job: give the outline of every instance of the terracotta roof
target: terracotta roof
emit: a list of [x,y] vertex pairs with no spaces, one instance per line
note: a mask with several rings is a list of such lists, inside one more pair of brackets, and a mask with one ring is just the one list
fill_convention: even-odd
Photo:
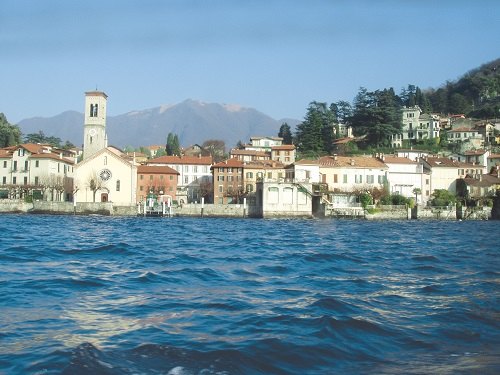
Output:
[[179,175],[179,172],[167,166],[157,166],[143,165],[139,165],[137,168],[137,173],[140,174],[174,174]]
[[12,155],[12,149],[7,148],[3,148],[1,149],[0,150],[0,157],[11,157]]
[[443,157],[428,157],[423,159],[424,161],[432,167],[455,168],[477,168],[482,166],[461,162],[447,158]]
[[389,156],[384,156],[382,160],[384,163],[389,164],[418,164],[417,162],[405,157]]
[[354,138],[346,137],[342,138],[340,138],[333,141],[333,144],[337,144],[335,145],[341,144],[345,144],[355,140]]
[[471,155],[469,156],[478,155],[483,155],[487,152],[484,150],[468,150],[470,151],[466,151],[465,150],[464,155]]
[[164,148],[164,146],[158,145],[153,145],[145,147],[150,150],[156,150]]
[[386,169],[387,167],[384,163],[376,158],[371,157],[357,156],[351,156],[353,157],[345,156],[324,156],[319,159],[320,166],[325,167],[340,167],[363,168],[382,168]]
[[293,145],[282,145],[278,146],[272,146],[271,149],[274,150],[294,150],[295,148],[295,146]]
[[465,183],[470,186],[484,187],[488,187],[496,185],[500,185],[500,179],[495,173],[494,175],[490,174],[484,174],[482,175],[481,175],[480,179],[469,177],[464,178]]
[[269,153],[268,153],[264,151],[250,150],[232,149],[230,153],[232,154],[230,155],[244,155],[263,156],[269,156]]
[[319,166],[319,164],[318,160],[302,159],[301,159],[292,164],[293,165],[312,165]]
[[202,157],[194,156],[162,156],[157,158],[149,160],[147,164],[171,164],[194,165],[212,165],[212,156],[200,156]]
[[262,161],[253,161],[248,163],[244,163],[244,168],[263,169],[270,169],[274,168],[276,169],[280,169],[284,168],[284,164],[280,162],[276,161],[268,160],[264,160]]
[[39,144],[28,143],[26,144],[20,144],[17,148],[21,147],[25,149],[30,152],[30,153],[35,154],[42,152],[43,150],[48,148],[49,147],[45,147]]
[[103,92],[97,91],[88,91],[90,92],[85,92],[85,95],[88,96],[103,96],[105,98],[109,97]]
[[490,154],[492,155],[488,156],[488,159],[495,159],[500,158],[500,154]]
[[62,157],[61,159],[60,154],[50,153],[37,153],[39,154],[34,154],[30,155],[29,159],[48,159],[57,160],[63,162],[67,164],[74,164],[74,159],[70,158]]
[[222,167],[233,167],[240,168],[244,166],[244,163],[238,159],[232,158],[213,165],[212,168],[217,167],[217,168]]

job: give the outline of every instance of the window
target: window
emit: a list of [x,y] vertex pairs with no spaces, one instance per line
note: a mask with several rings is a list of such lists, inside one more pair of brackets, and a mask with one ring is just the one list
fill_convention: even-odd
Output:
[[193,173],[197,173],[198,171],[198,167],[197,166],[193,166],[192,170],[193,168]]
[[219,175],[217,181],[224,181],[224,176],[223,175]]
[[104,165],[107,165],[107,156],[104,156]]
[[223,191],[223,185],[219,185],[219,190],[218,188],[219,193],[222,193]]
[[459,169],[458,171],[458,175],[463,175],[464,173],[464,169]]
[[378,178],[378,184],[383,184],[385,179],[386,178],[382,175],[379,175]]
[[4,161],[3,163],[3,167],[6,168],[7,168],[7,161]]
[[268,179],[272,179],[272,172],[268,172],[267,175],[267,177]]
[[227,173],[232,173],[233,172],[232,168],[228,168],[227,171]]
[[117,180],[116,183],[116,191],[120,191],[120,180]]
[[6,183],[6,177],[5,175],[2,179],[2,182],[4,186]]
[[348,175],[347,174],[343,174],[343,183],[347,183],[348,181]]
[[338,183],[338,176],[339,175],[335,174],[333,176],[333,181],[334,183]]
[[24,177],[24,182],[23,180],[25,186],[26,185],[28,184],[28,177]]
[[253,173],[251,172],[247,172],[246,175],[247,178],[253,178]]
[[17,179],[18,178],[14,177],[12,179],[13,184],[15,185],[17,183]]
[[355,183],[362,183],[362,175],[355,175]]
[[171,175],[170,174],[169,178],[172,182],[173,179],[173,176]]
[[228,176],[227,179],[228,182],[232,182],[233,180],[233,176]]
[[34,181],[35,185],[38,185],[39,183],[39,177],[37,176],[36,175]]
[[153,175],[150,175],[149,178],[150,181],[154,180],[153,179]]
[[367,177],[367,181],[365,181],[369,184],[373,184],[374,182],[374,175],[368,175]]
[[188,172],[189,168],[188,164],[187,166],[186,164],[184,167],[184,172]]
[[252,192],[253,190],[253,185],[251,184],[247,184],[246,187],[246,191],[248,192]]
[[143,180],[144,175],[141,174],[139,177],[140,177],[140,180]]
[[219,173],[224,173],[224,168],[220,167],[222,168],[219,168]]
[[426,185],[429,185],[429,179],[426,179]]
[[163,180],[164,179],[164,175],[160,175],[160,180]]
[[27,171],[28,169],[28,160],[26,160],[25,163],[24,170]]
[[59,174],[60,172],[60,164],[59,162],[57,166],[58,166],[57,170]]
[[18,156],[24,156],[25,152],[23,151],[26,151],[22,148],[19,148],[18,151]]
[[184,184],[188,184],[189,183],[188,178],[188,176],[185,176],[184,179]]
[[17,161],[14,161],[13,164],[13,171],[17,171]]
[[140,191],[143,191],[143,187],[142,184],[139,188]]

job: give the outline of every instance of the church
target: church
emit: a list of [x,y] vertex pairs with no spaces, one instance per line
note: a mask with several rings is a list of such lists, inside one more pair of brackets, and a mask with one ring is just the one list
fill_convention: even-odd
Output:
[[106,131],[106,117],[107,95],[100,91],[85,92],[85,102],[83,136],[83,159],[75,166],[74,179],[74,187],[75,193],[74,198],[76,203],[103,202],[112,202],[116,205],[130,206],[136,204],[137,170],[137,164],[133,157],[127,155],[119,149],[108,145],[108,139]]

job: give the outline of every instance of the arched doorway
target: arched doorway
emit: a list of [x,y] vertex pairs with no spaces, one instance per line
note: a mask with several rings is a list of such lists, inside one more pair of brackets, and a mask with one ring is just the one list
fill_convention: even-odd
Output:
[[101,193],[101,202],[108,202],[108,193]]

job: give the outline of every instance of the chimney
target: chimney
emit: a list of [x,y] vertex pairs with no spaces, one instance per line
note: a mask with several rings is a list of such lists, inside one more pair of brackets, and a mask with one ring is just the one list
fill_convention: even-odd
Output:
[[354,159],[350,159],[350,165],[353,166],[354,166],[355,162],[354,163]]

